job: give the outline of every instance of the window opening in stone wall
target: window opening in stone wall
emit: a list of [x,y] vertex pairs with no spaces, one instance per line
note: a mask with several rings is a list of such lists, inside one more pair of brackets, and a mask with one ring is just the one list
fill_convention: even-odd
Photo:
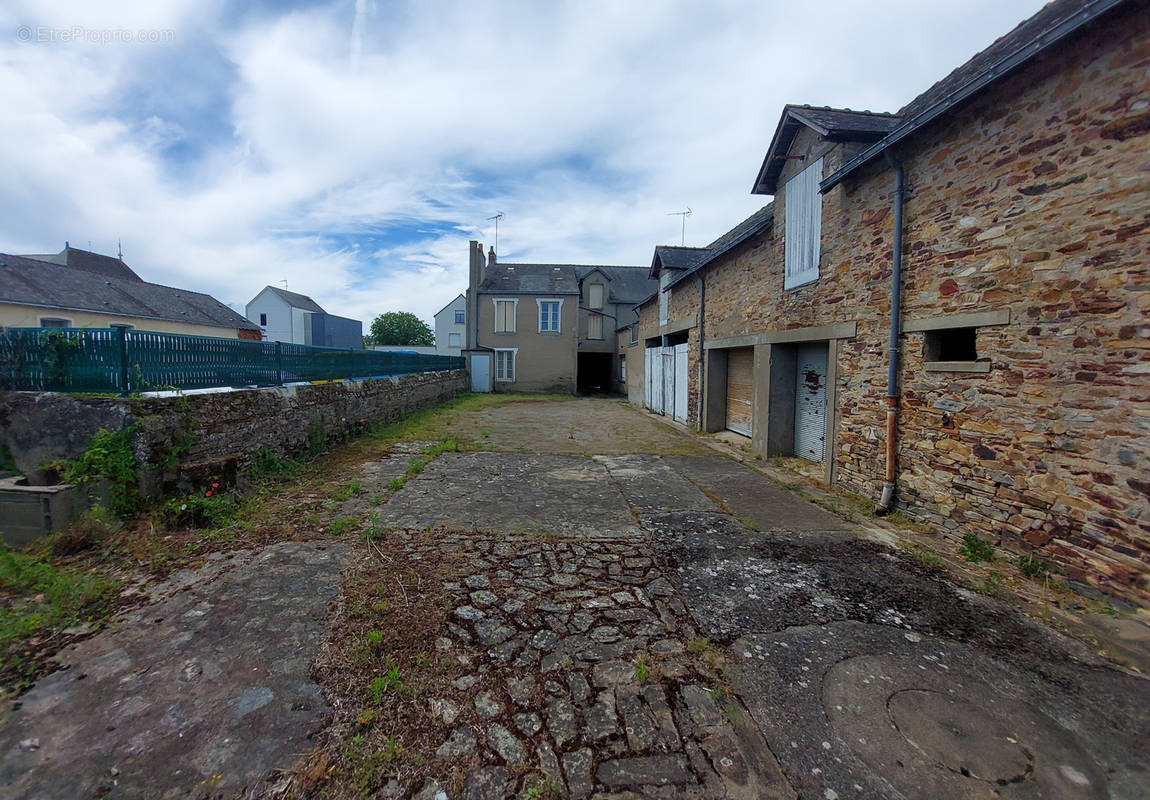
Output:
[[923,357],[925,362],[969,362],[976,361],[978,357],[976,345],[976,327],[933,330],[925,332]]

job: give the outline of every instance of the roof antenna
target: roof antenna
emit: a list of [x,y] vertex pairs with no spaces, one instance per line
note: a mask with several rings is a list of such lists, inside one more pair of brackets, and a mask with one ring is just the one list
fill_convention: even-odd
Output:
[[286,289],[288,288],[288,283],[287,279],[281,279],[279,282],[283,284],[283,288]]
[[685,245],[685,219],[692,214],[692,211],[689,206],[685,211],[679,212],[668,212],[667,215],[676,215],[680,216],[682,220],[681,241],[681,246]]
[[122,243],[120,238],[117,239],[118,255],[118,259],[122,261],[123,260],[122,247]]
[[495,215],[486,219],[495,221],[495,252],[499,254],[498,239],[498,232],[499,220],[505,216],[502,211],[497,211],[496,215]]

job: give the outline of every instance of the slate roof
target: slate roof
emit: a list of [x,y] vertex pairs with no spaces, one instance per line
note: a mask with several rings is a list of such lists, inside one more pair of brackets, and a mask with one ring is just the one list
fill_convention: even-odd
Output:
[[142,319],[155,319],[232,329],[260,330],[257,326],[233,310],[206,294],[145,282],[137,277],[130,279],[107,276],[96,271],[0,253],[0,302],[72,311],[88,311]]
[[127,280],[142,281],[142,278],[127,266],[122,259],[72,247],[66,243],[64,250],[57,254],[35,255],[26,255],[21,257],[35,260],[44,261],[91,272],[107,278],[116,278]]
[[707,248],[698,247],[655,246],[650,273],[654,277],[659,268],[674,269],[683,269],[687,268],[707,252]]
[[532,264],[517,264],[498,262],[486,270],[485,277],[477,290],[483,294],[523,294],[578,295],[580,291],[580,281],[596,269],[602,272],[609,278],[610,299],[615,302],[629,302],[645,295],[653,282],[647,277],[647,268],[632,266]]
[[463,293],[459,293],[453,298],[432,316],[437,317],[452,305],[459,299],[464,297]]
[[269,285],[265,288],[270,290],[279,296],[291,306],[315,313],[327,313],[317,303],[308,296]]
[[903,121],[885,137],[859,154],[822,182],[823,192],[831,188],[852,172],[931,121],[987,87],[1112,9],[1125,4],[1130,4],[1132,0],[1054,0],[909,102],[897,114]]
[[755,194],[774,194],[777,188],[778,179],[785,165],[792,141],[803,126],[813,129],[821,136],[833,141],[873,142],[882,138],[901,123],[901,118],[887,113],[787,104],[784,108],[752,190]]

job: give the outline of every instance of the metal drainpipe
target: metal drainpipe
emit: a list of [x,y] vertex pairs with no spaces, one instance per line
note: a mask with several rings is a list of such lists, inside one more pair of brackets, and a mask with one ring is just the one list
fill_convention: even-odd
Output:
[[903,209],[905,187],[903,164],[887,150],[885,154],[887,162],[894,170],[892,270],[890,293],[891,301],[889,335],[888,370],[886,402],[886,459],[884,480],[880,502],[876,511],[881,515],[893,509],[896,484],[897,450],[897,421],[899,400],[898,375],[900,345],[899,340],[900,326]]
[[699,274],[700,295],[697,327],[698,331],[697,398],[697,424],[700,431],[706,430],[703,420],[704,396],[704,377],[705,373],[704,360],[704,329],[705,307],[705,276],[701,270]]

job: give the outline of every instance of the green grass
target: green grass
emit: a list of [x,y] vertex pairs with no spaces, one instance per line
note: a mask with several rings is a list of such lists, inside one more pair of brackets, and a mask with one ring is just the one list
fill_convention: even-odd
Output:
[[348,486],[336,493],[333,497],[337,502],[345,502],[355,495],[361,494],[365,491],[360,480],[356,479],[350,482]]
[[973,533],[966,533],[958,549],[958,553],[969,562],[981,562],[992,561],[995,556],[995,548],[987,541]]
[[86,570],[55,566],[39,556],[0,547],[0,597],[7,601],[0,603],[0,657],[4,671],[18,668],[24,659],[11,646],[17,642],[31,637],[44,638],[81,622],[100,620],[118,591],[119,583],[104,575]]
[[368,694],[373,704],[378,705],[382,702],[383,696],[389,692],[401,692],[404,687],[398,665],[391,664],[384,674],[376,677],[368,687]]
[[341,536],[349,532],[359,525],[361,521],[356,517],[341,517],[333,520],[329,526],[329,532],[335,536]]
[[651,670],[645,656],[641,656],[635,665],[634,670],[635,680],[641,685],[646,684],[650,678]]
[[916,542],[906,542],[899,545],[907,552],[920,564],[926,567],[942,572],[947,571],[947,566],[942,558],[926,549],[920,544]]

